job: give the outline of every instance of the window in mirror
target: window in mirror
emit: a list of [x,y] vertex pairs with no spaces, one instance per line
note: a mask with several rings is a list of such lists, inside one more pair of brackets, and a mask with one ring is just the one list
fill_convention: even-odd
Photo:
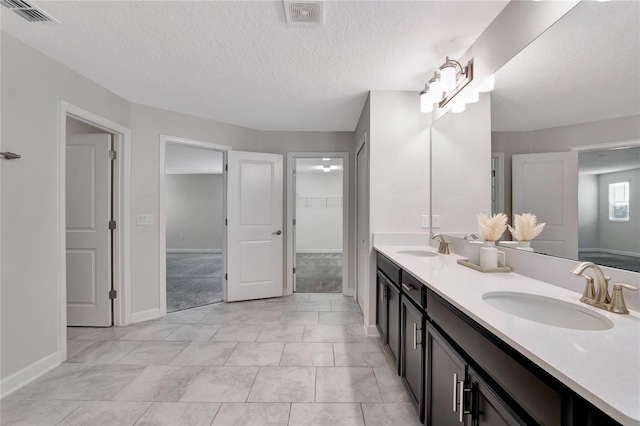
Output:
[[609,184],[609,221],[614,222],[629,222],[629,182],[619,182],[617,183]]

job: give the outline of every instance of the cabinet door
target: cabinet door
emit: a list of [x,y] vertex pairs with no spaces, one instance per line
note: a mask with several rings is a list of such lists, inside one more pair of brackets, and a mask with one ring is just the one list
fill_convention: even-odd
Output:
[[468,384],[472,391],[472,401],[471,408],[473,421],[472,426],[514,426],[527,424],[518,417],[497,395],[486,382],[481,379],[471,368],[469,368],[468,377]]
[[389,350],[399,371],[399,361],[401,352],[400,347],[400,291],[393,285],[390,282],[387,286],[388,292],[388,301],[387,319],[388,323],[387,336],[387,343]]
[[423,317],[421,312],[404,296],[402,296],[401,335],[402,335],[401,354],[401,375],[404,379],[409,389],[421,419],[423,419],[423,376],[424,361],[423,338]]
[[377,290],[376,323],[381,334],[382,342],[387,345],[388,342],[387,337],[388,333],[387,312],[388,287],[386,278],[378,270],[377,275]]
[[462,402],[464,397],[466,370],[466,364],[457,353],[431,325],[427,325],[427,352],[425,366],[426,376],[425,387],[426,391],[425,410],[426,426],[456,426],[469,424],[468,415],[464,414],[464,406]]

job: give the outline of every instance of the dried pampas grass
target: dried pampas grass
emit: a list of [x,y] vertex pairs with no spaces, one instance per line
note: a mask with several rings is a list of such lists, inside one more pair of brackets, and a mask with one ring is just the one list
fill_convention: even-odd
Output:
[[510,226],[508,227],[513,237],[520,241],[530,241],[541,233],[546,223],[537,224],[537,217],[533,214],[529,213],[525,213],[520,215],[516,214],[514,216],[514,229]]
[[483,213],[477,215],[477,221],[479,228],[479,232],[485,241],[495,241],[499,239],[505,231],[507,224],[507,216],[503,213],[498,213],[495,215],[490,217]]

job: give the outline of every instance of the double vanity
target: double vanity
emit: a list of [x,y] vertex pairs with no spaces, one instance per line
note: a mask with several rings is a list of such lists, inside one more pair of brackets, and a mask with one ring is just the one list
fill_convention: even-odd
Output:
[[628,315],[615,314],[579,302],[581,294],[515,273],[498,274],[482,273],[456,264],[460,256],[440,254],[432,247],[384,245],[376,243],[377,259],[377,324],[387,352],[411,394],[421,421],[426,425],[599,425],[640,425],[640,315],[633,311]]

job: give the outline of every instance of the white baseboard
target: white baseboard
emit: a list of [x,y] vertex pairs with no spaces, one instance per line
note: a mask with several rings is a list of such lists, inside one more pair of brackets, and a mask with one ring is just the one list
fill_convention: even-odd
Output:
[[61,364],[61,352],[58,351],[37,361],[0,381],[0,397],[4,398],[14,392],[45,374]]
[[349,296],[353,297],[355,294],[355,289],[353,288],[349,288],[343,292],[344,297],[345,296]]
[[132,312],[131,319],[131,323],[136,323],[145,321],[161,317],[159,308],[155,308],[149,310],[133,313]]
[[166,253],[221,253],[224,251],[221,249],[166,249]]
[[296,253],[305,254],[342,254],[342,249],[296,249]]
[[621,255],[633,257],[640,257],[640,253],[624,251],[608,249],[600,248],[579,248],[579,252],[604,252],[602,253]]
[[365,333],[367,337],[380,337],[380,334],[378,329],[376,325],[365,325],[364,328]]

